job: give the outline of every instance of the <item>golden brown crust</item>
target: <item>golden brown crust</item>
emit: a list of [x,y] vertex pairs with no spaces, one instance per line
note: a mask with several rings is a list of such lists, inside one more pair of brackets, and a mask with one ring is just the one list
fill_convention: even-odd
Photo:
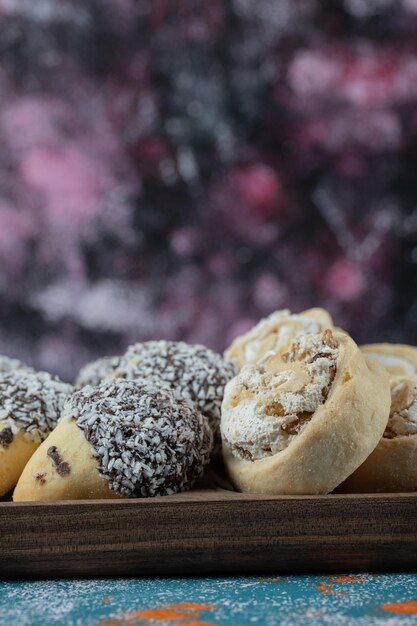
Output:
[[[384,431],[388,419],[390,404],[390,394],[388,378],[383,368],[373,361],[364,357],[354,342],[347,334],[335,331],[334,336],[339,345],[336,374],[326,401],[316,411],[301,433],[283,450],[275,455],[252,462],[238,459],[224,446],[224,458],[230,477],[237,489],[243,492],[273,494],[317,494],[330,492],[362,464],[376,446]],[[223,408],[226,412],[228,408],[225,403]]]
[[[109,489],[107,481],[99,475],[95,460],[91,453],[89,444],[73,419],[61,422],[35,452],[27,464],[18,482],[13,495],[13,501],[40,501],[118,498],[117,494]],[[63,467],[65,471],[60,470],[60,462],[68,465]],[[52,448],[56,448],[55,454],[47,453]]]
[[417,377],[401,377],[391,378],[391,405],[389,421],[382,438],[375,449],[365,461],[339,488],[339,492],[411,492],[417,490]]
[[[38,447],[38,443],[24,436],[23,431],[19,431],[13,435],[12,441],[5,446],[0,445],[0,496],[3,496],[11,490],[16,484],[27,462]],[[6,421],[0,421],[0,430],[7,426]]]
[[408,492],[417,491],[417,435],[389,439],[383,438],[375,449],[360,467],[339,486],[337,491],[343,493]]

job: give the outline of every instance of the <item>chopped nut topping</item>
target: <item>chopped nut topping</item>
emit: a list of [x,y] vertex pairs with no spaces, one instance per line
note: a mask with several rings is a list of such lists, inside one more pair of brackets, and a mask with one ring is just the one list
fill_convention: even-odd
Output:
[[258,364],[245,366],[236,378],[227,385],[222,417],[222,432],[223,442],[235,456],[247,460],[257,460],[280,452],[304,429],[317,409],[326,401],[336,374],[336,364],[338,353],[338,343],[331,330],[316,335],[304,335],[294,342],[283,359],[278,353],[270,353]]
[[323,342],[329,347],[335,350],[338,346],[337,341],[335,341],[332,331],[330,329],[326,329],[323,334]]
[[318,309],[293,314],[288,309],[275,312],[263,319],[247,333],[237,338],[225,353],[226,358],[235,364],[238,368],[242,368],[245,364],[255,364],[265,357],[267,353],[272,351],[282,355],[286,353],[294,340],[304,334],[316,334],[332,326],[332,320],[326,311]]

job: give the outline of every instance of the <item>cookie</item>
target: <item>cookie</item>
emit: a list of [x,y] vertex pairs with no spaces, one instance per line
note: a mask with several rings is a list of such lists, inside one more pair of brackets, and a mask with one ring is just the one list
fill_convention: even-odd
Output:
[[340,487],[337,491],[344,492],[411,492],[417,490],[417,377],[398,377],[391,380],[391,406],[388,424],[380,441],[375,449],[364,462]]
[[207,419],[212,430],[216,446],[220,444],[220,415],[225,385],[236,373],[233,365],[223,359],[220,355],[201,345],[192,345],[182,342],[166,341],[162,340],[135,344],[129,347],[125,354],[121,357],[113,375],[120,378],[151,381],[154,385],[163,384],[168,385],[179,398],[187,399],[200,410]]
[[103,357],[85,365],[79,372],[74,384],[76,390],[88,385],[96,386],[109,378],[111,378],[119,362],[120,358],[115,356],[113,357]]
[[56,425],[67,396],[72,392],[72,386],[65,383],[45,372],[35,372],[28,369],[16,369],[0,377],[0,495],[7,493],[16,483],[25,465],[33,453]]
[[34,370],[17,359],[11,358],[4,355],[0,355],[0,375],[7,374],[16,370],[24,369],[34,371]]
[[205,418],[188,402],[178,399],[169,388],[162,388],[151,383],[117,379],[108,381],[97,387],[88,386],[73,394],[65,404],[62,421],[30,459],[16,487],[13,498],[17,501],[162,496],[189,489],[200,476],[209,460],[212,444],[212,434]]
[[288,310],[276,311],[260,322],[245,334],[235,339],[232,344],[224,353],[225,358],[235,365],[237,369],[241,369],[244,365],[258,363],[270,350],[282,354],[288,351],[294,339],[301,334],[317,333],[328,328],[333,328],[333,322],[328,312],[320,308],[313,308],[297,314],[292,313]]
[[388,372],[390,377],[403,376],[412,376],[417,375],[417,348],[411,346],[400,344],[380,343],[382,344],[370,344],[361,346],[361,350],[367,357],[372,358],[380,363]]
[[271,494],[317,494],[330,492],[360,465],[375,448],[385,429],[389,415],[390,393],[388,378],[383,368],[377,363],[365,358],[355,343],[346,333],[327,329],[323,333],[304,335],[296,340],[287,354],[271,353],[258,364],[245,366],[237,376],[226,387],[222,409],[221,428],[224,461],[230,477],[236,488],[244,492]]

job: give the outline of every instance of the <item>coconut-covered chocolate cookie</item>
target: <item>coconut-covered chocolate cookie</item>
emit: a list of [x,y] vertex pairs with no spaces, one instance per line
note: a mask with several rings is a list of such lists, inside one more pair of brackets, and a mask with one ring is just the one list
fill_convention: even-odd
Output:
[[34,370],[19,360],[14,358],[11,358],[5,355],[0,355],[0,375],[6,374],[16,370],[23,369],[27,370],[34,371]]
[[235,376],[235,369],[233,365],[211,350],[201,345],[191,345],[183,342],[161,341],[151,341],[143,343],[137,343],[129,347],[127,351],[121,358],[115,370],[114,375],[120,378],[151,381],[157,385],[163,382],[170,386],[179,398],[187,399],[197,406],[202,413],[208,420],[214,436],[216,445],[220,443],[220,435],[219,431],[221,406],[225,384]]
[[23,368],[14,370],[0,376],[0,496],[5,493],[15,485],[26,463],[35,450],[56,426],[66,399],[73,389],[71,385],[65,383],[45,372],[37,372]]
[[85,386],[89,385],[96,386],[98,385],[107,379],[112,377],[114,371],[119,363],[120,357],[112,356],[114,357],[103,357],[85,365],[79,372],[74,384],[76,389],[80,389]]
[[15,490],[14,500],[43,500],[156,496],[169,495],[189,489],[202,474],[204,467],[209,461],[212,444],[212,434],[207,421],[198,410],[187,402],[177,398],[169,388],[162,388],[151,383],[114,379],[95,387],[88,386],[73,394],[67,401],[60,424],[36,452],[27,465]]

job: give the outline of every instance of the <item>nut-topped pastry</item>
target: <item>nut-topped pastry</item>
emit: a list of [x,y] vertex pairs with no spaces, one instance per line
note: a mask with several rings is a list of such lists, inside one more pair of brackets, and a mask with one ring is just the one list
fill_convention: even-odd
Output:
[[171,390],[145,382],[115,379],[106,382],[97,387],[88,386],[73,394],[66,403],[61,421],[55,430],[30,459],[17,485],[13,496],[15,501],[134,497],[168,495],[189,489],[200,476],[209,460],[212,444],[212,434],[207,421],[195,407],[175,396]]
[[271,351],[283,354],[288,351],[292,343],[300,334],[317,333],[328,328],[333,328],[333,322],[328,312],[320,308],[313,308],[297,314],[293,313],[286,309],[275,312],[263,319],[245,334],[235,339],[232,344],[225,352],[225,358],[235,364],[236,368],[240,369],[245,365],[259,362],[267,353]]
[[391,385],[391,406],[389,420],[384,434],[384,438],[393,439],[397,437],[413,435],[417,435],[417,377],[412,378],[400,377],[392,380]]
[[221,428],[224,460],[233,483],[241,491],[271,494],[316,494],[330,492],[361,464],[376,446],[387,424],[390,401],[388,378],[382,367],[372,361],[367,361],[351,338],[343,332],[328,329],[318,334],[303,335],[294,341],[287,354],[271,353],[260,363],[246,366],[226,387],[222,410]]
[[163,384],[168,385],[179,398],[186,399],[196,406],[207,419],[212,430],[216,447],[220,445],[220,414],[225,385],[236,373],[233,365],[223,359],[220,355],[201,345],[193,345],[182,342],[177,342],[161,340],[138,343],[131,346],[121,358],[112,376],[141,381],[145,380],[157,385]]
[[391,406],[388,424],[380,441],[375,449],[360,467],[340,486],[339,491],[344,492],[409,492],[417,490],[417,377],[399,377],[391,379]]
[[388,372],[390,377],[403,376],[412,376],[417,375],[417,348],[411,346],[400,344],[380,343],[382,344],[370,344],[361,346],[361,350],[367,357],[372,358],[380,363]]
[[231,408],[236,404],[238,408],[238,419],[232,419],[232,411],[226,411],[222,423],[222,432],[224,443],[235,456],[254,461],[277,453],[284,449],[305,427],[318,407],[324,403],[331,387],[336,371],[337,344],[329,330],[323,335],[306,335],[300,338],[286,355],[272,354],[255,367],[243,367],[233,387],[233,396],[228,398]]
[[16,483],[27,461],[33,453],[56,425],[67,396],[72,392],[72,386],[65,383],[45,372],[37,372],[27,369],[16,369],[0,377],[0,495],[7,493]]

